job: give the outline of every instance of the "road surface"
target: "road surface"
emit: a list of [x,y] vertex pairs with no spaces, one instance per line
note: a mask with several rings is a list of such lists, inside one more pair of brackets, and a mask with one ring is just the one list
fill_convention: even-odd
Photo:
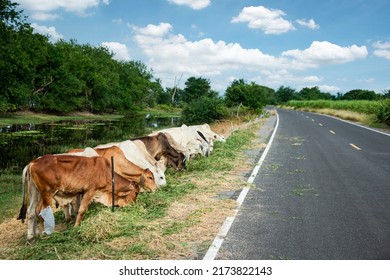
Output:
[[390,259],[390,136],[359,127],[330,117],[298,111],[279,110],[279,125],[269,151],[254,181],[254,188],[249,191],[236,217],[215,258],[228,260],[277,259],[319,260]]

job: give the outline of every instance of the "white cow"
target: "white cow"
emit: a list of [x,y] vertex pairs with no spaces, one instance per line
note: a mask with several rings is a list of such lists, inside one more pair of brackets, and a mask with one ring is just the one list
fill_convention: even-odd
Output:
[[144,169],[148,168],[154,173],[155,181],[157,186],[164,186],[167,184],[164,171],[161,167],[161,163],[156,162],[156,160],[152,161],[152,163],[148,161],[149,157],[145,156],[145,154],[138,147],[133,141],[128,140],[121,142],[110,143],[99,145],[94,148],[106,148],[114,146],[118,147],[122,150],[124,154],[127,159],[140,167]]
[[206,138],[207,139],[211,139],[214,141],[226,142],[226,140],[224,136],[217,133],[211,130],[210,125],[206,123],[201,125],[197,125],[189,126],[195,128],[199,131],[201,131]]
[[180,127],[176,127],[164,129],[153,133],[150,135],[154,135],[160,132],[164,133],[170,136],[168,139],[171,145],[177,150],[181,152],[184,148],[186,157],[193,156],[197,154],[201,154],[207,157],[211,153],[212,149],[210,144],[206,138],[202,137],[203,133],[199,134],[196,128],[190,128],[184,124]]

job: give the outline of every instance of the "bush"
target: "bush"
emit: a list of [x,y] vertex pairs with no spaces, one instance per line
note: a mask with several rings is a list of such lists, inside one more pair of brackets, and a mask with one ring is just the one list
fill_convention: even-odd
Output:
[[216,98],[212,98],[204,96],[196,100],[192,101],[185,106],[182,112],[182,118],[183,122],[189,125],[203,123],[210,123],[216,120],[220,120],[225,118],[229,116],[229,112],[222,99]]

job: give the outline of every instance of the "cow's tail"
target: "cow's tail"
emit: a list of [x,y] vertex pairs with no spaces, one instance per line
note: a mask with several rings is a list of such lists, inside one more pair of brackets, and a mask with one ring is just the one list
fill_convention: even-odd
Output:
[[30,165],[28,163],[23,170],[22,175],[22,206],[20,210],[19,217],[18,216],[17,220],[22,220],[23,224],[26,218],[28,201],[29,183],[27,183],[27,190],[26,187],[26,182],[29,182],[30,180],[30,173],[29,169]]

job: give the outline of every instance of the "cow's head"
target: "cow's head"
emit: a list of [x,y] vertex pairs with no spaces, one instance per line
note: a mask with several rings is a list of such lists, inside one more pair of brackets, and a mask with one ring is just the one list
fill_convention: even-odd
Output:
[[141,187],[150,192],[155,192],[157,189],[157,187],[153,173],[147,168],[142,171],[140,183],[140,187]]
[[128,204],[134,204],[136,203],[136,199],[140,190],[138,185],[131,181],[129,185],[120,189],[120,190],[115,191],[114,198],[114,203],[116,206],[123,207],[127,205]]
[[167,165],[175,168],[178,170],[185,170],[186,168],[186,158],[184,154],[180,152],[179,152],[175,158],[167,158]]

